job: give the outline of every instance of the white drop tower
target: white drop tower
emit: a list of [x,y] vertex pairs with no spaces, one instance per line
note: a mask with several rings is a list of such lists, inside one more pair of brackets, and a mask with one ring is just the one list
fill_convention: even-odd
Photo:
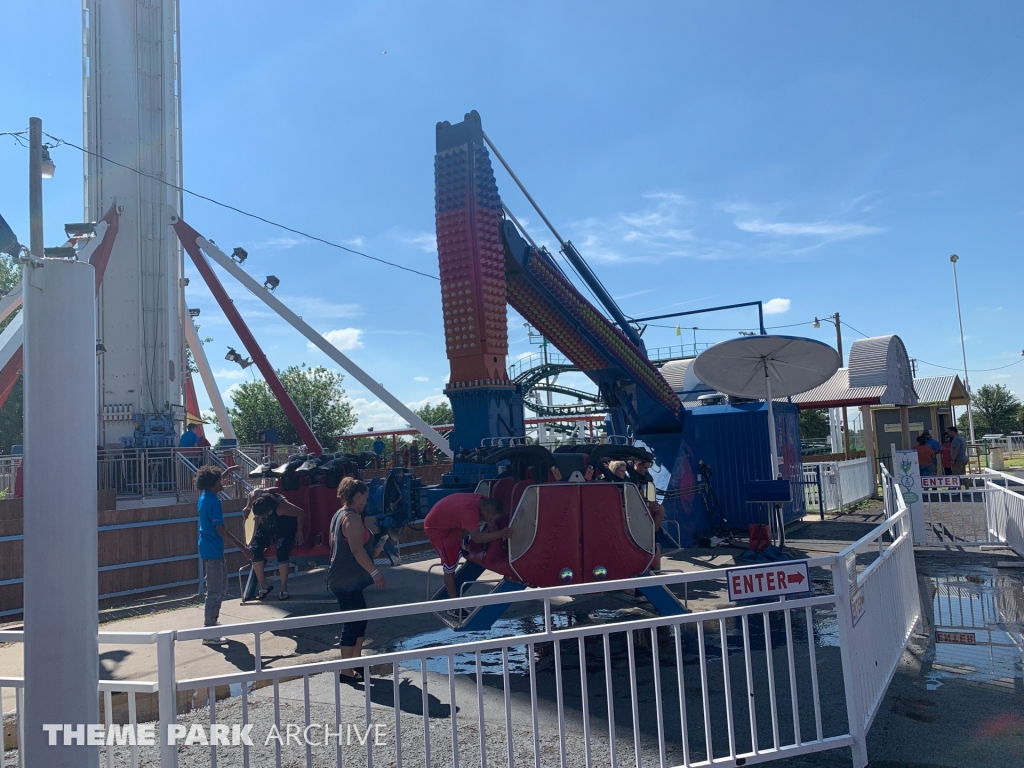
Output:
[[106,350],[98,358],[99,442],[109,448],[135,437],[137,416],[143,415],[148,445],[156,445],[167,426],[178,432],[184,415],[184,382],[185,378],[183,268],[183,252],[170,226],[171,217],[182,213],[180,49],[178,0],[83,0],[85,183],[85,221],[97,221],[115,204],[120,212],[119,229],[98,296],[97,341]]

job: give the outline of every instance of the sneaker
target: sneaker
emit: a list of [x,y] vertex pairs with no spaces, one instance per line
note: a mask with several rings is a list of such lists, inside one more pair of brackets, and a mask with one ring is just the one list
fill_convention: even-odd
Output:
[[226,644],[230,641],[225,637],[212,637],[210,638],[205,638],[201,641],[203,645],[208,646],[221,646]]

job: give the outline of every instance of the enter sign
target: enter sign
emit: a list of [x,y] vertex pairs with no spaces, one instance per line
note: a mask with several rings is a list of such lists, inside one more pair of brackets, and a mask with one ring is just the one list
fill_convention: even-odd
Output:
[[810,583],[806,561],[792,561],[730,569],[726,571],[729,601],[797,594],[804,594],[810,591]]

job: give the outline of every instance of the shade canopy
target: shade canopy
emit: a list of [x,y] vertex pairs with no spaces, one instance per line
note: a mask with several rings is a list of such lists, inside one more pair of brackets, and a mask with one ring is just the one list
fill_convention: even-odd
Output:
[[775,335],[762,335],[734,339],[720,343],[702,352],[694,361],[693,370],[702,382],[725,394],[752,399],[763,399],[766,395],[766,370],[770,383],[771,397],[788,397],[817,387],[829,379],[839,368],[840,360],[837,352],[827,344],[806,338]]

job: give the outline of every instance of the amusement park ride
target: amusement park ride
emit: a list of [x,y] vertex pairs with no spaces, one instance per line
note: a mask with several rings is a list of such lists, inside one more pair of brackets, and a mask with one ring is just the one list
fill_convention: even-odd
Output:
[[[192,261],[309,451],[278,466],[260,467],[291,501],[307,510],[304,545],[292,551],[296,558],[324,559],[329,555],[328,526],[336,505],[335,488],[343,475],[358,470],[351,455],[326,455],[211,266],[216,263],[454,461],[439,484],[427,486],[409,470],[397,469],[372,482],[370,513],[385,532],[422,520],[433,504],[448,494],[477,491],[503,500],[514,531],[507,543],[472,552],[458,579],[471,582],[486,568],[504,577],[498,590],[629,577],[645,573],[654,559],[656,534],[647,499],[631,484],[573,482],[608,458],[652,458],[668,480],[658,493],[683,545],[710,528],[707,464],[716,467],[716,486],[749,478],[801,478],[796,406],[779,402],[769,431],[762,402],[746,402],[688,410],[648,355],[639,328],[629,321],[571,242],[561,237],[483,130],[478,113],[470,112],[461,123],[436,125],[435,214],[445,346],[451,369],[445,392],[451,402],[455,428],[444,438],[276,298],[276,278],[257,281],[244,270],[245,250],[226,253],[183,220],[180,32],[177,0],[159,0],[134,9],[106,0],[86,0],[83,14],[85,206],[84,226],[68,233],[76,257],[96,266],[98,434],[101,447],[117,452],[172,445],[187,411],[198,414],[186,346],[190,349],[224,433],[223,448],[234,446],[231,424],[186,305],[185,253]],[[577,414],[599,405],[608,416],[608,443],[566,445],[553,452],[527,443],[523,396],[542,374],[570,365],[593,381],[598,395]],[[561,253],[600,306],[586,300],[545,248],[538,247],[500,198],[491,162],[493,153],[555,236]],[[509,375],[507,307],[511,306],[565,358],[529,375]],[[0,334],[0,401],[10,391],[21,367],[21,315]],[[662,613],[683,610],[669,592],[647,595]],[[14,293],[0,300],[0,317],[14,312],[21,298]],[[480,628],[497,617],[496,608],[488,616],[471,616],[465,627]],[[778,449],[769,460],[765,435],[780,432]],[[795,502],[787,511],[790,520],[803,512]]]

